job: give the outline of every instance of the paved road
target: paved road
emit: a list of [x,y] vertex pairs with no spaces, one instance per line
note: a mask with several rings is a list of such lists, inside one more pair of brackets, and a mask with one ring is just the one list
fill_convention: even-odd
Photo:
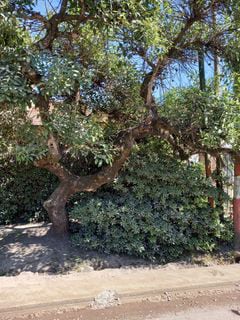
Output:
[[180,290],[196,288],[201,291],[201,287],[221,286],[227,283],[240,284],[240,264],[209,267],[181,269],[151,269],[145,268],[141,269],[107,269],[98,271],[74,273],[56,276],[25,273],[15,277],[0,277],[0,314],[4,309],[21,307],[20,308],[39,305],[43,305],[55,303],[61,305],[71,301],[75,304],[81,302],[84,307],[95,297],[105,290],[112,290],[117,292],[121,298],[128,297],[150,296],[167,291]]
[[169,295],[167,299],[163,300],[160,296],[149,299],[144,299],[141,301],[128,303],[124,303],[118,306],[110,308],[98,310],[94,310],[87,308],[82,309],[76,306],[72,306],[67,308],[57,304],[53,309],[39,308],[35,310],[31,310],[13,311],[0,314],[0,320],[86,320],[206,320],[240,320],[240,292],[239,287],[223,287],[220,289],[205,289],[201,291],[194,290],[186,292],[184,291],[180,292],[176,295]]
[[[166,315],[160,315],[155,318],[150,319],[152,320],[206,320],[236,320],[240,319],[240,313],[239,311],[235,309],[231,310],[231,309],[227,307],[209,308],[211,307],[204,309],[203,310],[198,308],[181,312],[177,312]],[[149,320],[150,320],[148,316],[144,319]]]
[[[240,265],[230,265],[201,268],[194,268],[174,270],[151,269],[112,270],[108,269],[100,271],[87,272],[56,276],[30,274],[26,273],[16,277],[0,277],[0,320],[23,320],[27,319],[38,320],[159,320],[215,320],[240,320]],[[104,305],[105,309],[93,310],[89,306],[99,294],[108,292],[116,291],[121,303],[113,308],[108,300]]]

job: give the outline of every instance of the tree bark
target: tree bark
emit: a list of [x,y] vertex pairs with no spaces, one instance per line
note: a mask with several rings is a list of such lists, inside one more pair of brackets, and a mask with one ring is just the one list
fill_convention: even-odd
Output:
[[48,200],[44,202],[44,207],[48,214],[49,218],[52,223],[52,231],[55,233],[59,235],[63,235],[63,236],[67,234],[69,230],[69,223],[68,216],[66,210],[66,204],[69,198],[73,192],[72,191],[71,186],[67,183],[61,183],[58,187],[52,194],[48,199]]

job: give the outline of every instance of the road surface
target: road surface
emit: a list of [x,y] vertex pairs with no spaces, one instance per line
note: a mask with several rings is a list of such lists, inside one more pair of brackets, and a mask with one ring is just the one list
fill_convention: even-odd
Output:
[[[124,303],[114,307],[97,310],[93,310],[88,307],[82,308],[73,305],[66,307],[60,305],[56,305],[52,308],[40,307],[33,310],[26,309],[8,312],[3,312],[0,316],[0,320],[89,320],[206,320],[240,320],[240,288],[237,284],[236,286],[229,286],[218,288],[213,288],[200,290],[196,289],[192,290],[166,293],[162,295],[148,298],[143,298],[139,301],[128,303]],[[164,300],[164,295],[167,297]]]
[[29,273],[23,273],[16,277],[0,276],[0,320],[128,320],[169,320],[173,319],[180,320],[232,320],[240,320],[240,264],[198,268],[176,269],[171,268],[163,269],[159,268],[155,269],[146,268],[128,269],[107,269],[99,271],[84,272],[61,275],[49,275]]

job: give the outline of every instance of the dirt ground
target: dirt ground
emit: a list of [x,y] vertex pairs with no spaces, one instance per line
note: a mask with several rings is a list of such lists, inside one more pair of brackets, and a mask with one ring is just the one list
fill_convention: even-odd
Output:
[[126,266],[143,266],[149,264],[145,261],[140,259],[136,259],[123,256],[99,254],[95,252],[88,252],[72,246],[70,239],[57,238],[50,233],[50,224],[26,224],[28,225],[8,226],[0,226],[0,275],[16,275],[22,272],[32,272],[54,274],[65,273],[69,271],[83,271],[100,270],[106,268],[118,268]]
[[[20,285],[22,276],[36,282],[39,288],[38,273],[44,273],[48,277],[63,277],[58,274],[67,274],[71,277],[77,274],[89,276],[95,270],[101,270],[109,268],[118,268],[118,270],[114,269],[122,275],[125,272],[136,272],[134,268],[138,270],[147,270],[148,283],[150,269],[154,270],[163,269],[169,272],[179,273],[192,270],[190,268],[205,266],[213,266],[230,264],[234,262],[232,254],[226,251],[215,255],[202,255],[189,257],[177,262],[164,265],[155,264],[139,259],[124,256],[99,254],[95,252],[88,252],[73,247],[68,239],[57,239],[50,232],[50,226],[45,224],[27,224],[29,225],[0,227],[0,275],[7,276],[2,278],[9,287],[14,286],[21,292],[28,290]],[[138,300],[121,302],[115,306],[94,311],[90,306],[81,308],[76,304],[64,306],[58,302],[49,308],[40,305],[33,310],[26,308],[3,312],[0,316],[0,320],[24,320],[28,319],[39,320],[156,320],[202,320],[206,319],[217,320],[229,320],[240,319],[240,282],[215,288],[192,289],[185,291],[184,289],[174,292],[164,292],[160,295],[145,296]],[[112,270],[104,270],[96,273],[107,272],[108,276],[106,279],[110,278]],[[214,271],[213,277],[225,275],[218,271]],[[7,277],[22,274],[18,277]],[[195,271],[201,269],[193,269],[195,278]]]
[[142,301],[121,304],[117,306],[100,310],[93,310],[88,307],[83,309],[76,307],[66,308],[59,306],[55,306],[55,308],[47,310],[43,308],[38,309],[33,311],[29,310],[0,314],[0,320],[26,320],[30,319],[35,320],[235,320],[240,319],[240,286],[235,287],[224,287],[216,289],[193,290],[187,291],[171,292],[168,296],[164,295],[147,298],[143,298]]
[[50,233],[50,225],[44,224],[26,224],[28,225],[10,226],[0,226],[0,275],[16,275],[27,271],[32,272],[54,274],[65,273],[69,271],[84,271],[99,270],[107,268],[157,267],[172,267],[172,265],[178,268],[183,268],[195,266],[205,266],[230,263],[234,262],[231,252],[227,251],[213,256],[207,255],[203,255],[191,257],[187,257],[178,262],[169,264],[164,266],[140,259],[125,256],[101,254],[94,252],[87,252],[79,248],[73,247],[68,239],[58,239]]

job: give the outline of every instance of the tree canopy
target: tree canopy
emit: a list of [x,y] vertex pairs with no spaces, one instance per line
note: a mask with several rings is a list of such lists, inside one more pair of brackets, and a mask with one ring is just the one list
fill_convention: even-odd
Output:
[[[59,178],[60,184],[44,205],[56,229],[60,232],[67,231],[67,221],[65,205],[70,196],[79,191],[94,191],[115,178],[128,158],[134,146],[148,137],[157,137],[168,142],[174,153],[182,159],[187,159],[194,153],[205,152],[214,155],[224,152],[239,155],[240,133],[240,106],[236,90],[239,86],[239,38],[240,8],[238,1],[202,0],[178,0],[174,1],[158,0],[89,0],[46,2],[46,8],[39,11],[35,8],[41,1],[19,0],[15,1],[1,1],[0,12],[0,74],[1,78],[0,99],[0,144],[1,148],[0,159],[7,161],[14,158],[20,163],[32,162],[38,167],[48,170]],[[215,53],[222,59],[222,66],[228,76],[221,77],[221,93],[214,92],[213,82],[209,81],[206,92],[201,92],[194,81],[184,88],[177,82],[177,89],[169,87],[166,94],[160,98],[158,89],[166,86],[167,81],[175,78],[178,70],[186,73],[196,68],[198,50],[203,50],[211,59]],[[84,164],[85,171],[76,172],[73,167],[76,162]],[[213,14],[217,21],[213,28]]]

